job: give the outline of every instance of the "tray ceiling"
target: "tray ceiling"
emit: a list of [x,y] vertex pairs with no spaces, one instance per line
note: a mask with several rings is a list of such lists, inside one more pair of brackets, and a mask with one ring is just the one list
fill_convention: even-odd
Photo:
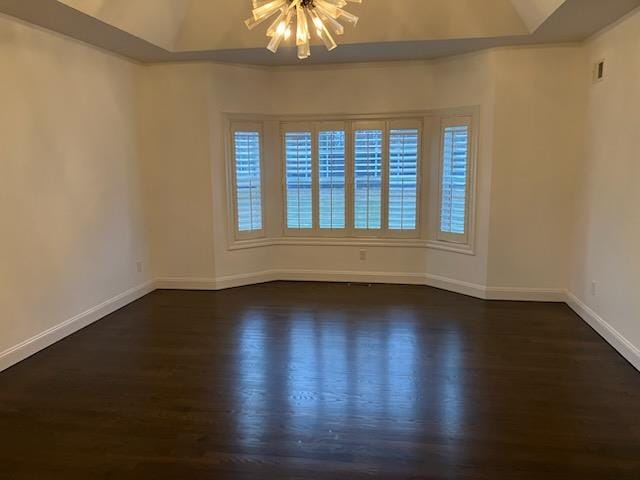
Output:
[[[427,59],[499,46],[581,41],[640,5],[639,0],[366,0],[360,5],[351,3],[350,10],[361,18],[357,28],[348,30],[339,39],[339,48],[327,54],[319,44],[313,47],[313,57],[303,63],[324,63]],[[276,56],[266,50],[265,26],[248,32],[242,21],[250,15],[251,1],[246,0],[0,0],[0,11],[24,20],[143,62],[155,62],[206,59],[217,61],[266,65],[299,64],[292,47],[284,46]]]

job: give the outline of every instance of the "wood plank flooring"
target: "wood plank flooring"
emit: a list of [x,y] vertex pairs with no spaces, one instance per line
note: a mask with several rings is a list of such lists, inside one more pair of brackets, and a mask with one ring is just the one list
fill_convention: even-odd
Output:
[[171,479],[311,479],[612,480],[640,480],[640,374],[564,305],[482,301],[426,287],[275,282],[217,292],[156,291],[0,374],[0,479],[20,480]]

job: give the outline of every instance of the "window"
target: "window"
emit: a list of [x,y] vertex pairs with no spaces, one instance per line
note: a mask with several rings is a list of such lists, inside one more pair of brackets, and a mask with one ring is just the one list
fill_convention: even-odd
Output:
[[233,142],[233,165],[234,177],[236,233],[238,237],[249,238],[263,232],[262,206],[261,154],[261,134],[260,129],[248,129],[240,128],[232,130]]
[[229,221],[229,246],[232,250],[273,245],[394,245],[415,248],[430,248],[470,255],[474,255],[475,159],[477,106],[452,110],[388,115],[293,116],[251,116],[228,114],[228,129]]
[[470,143],[470,124],[467,118],[448,119],[443,123],[441,143],[440,190],[440,215],[439,240],[461,243],[466,243],[468,236],[468,213],[469,209],[470,175],[469,147]]
[[284,176],[286,205],[285,230],[292,235],[348,236],[363,237],[418,237],[418,189],[421,149],[422,122],[418,120],[376,120],[374,121],[294,123],[283,123]]

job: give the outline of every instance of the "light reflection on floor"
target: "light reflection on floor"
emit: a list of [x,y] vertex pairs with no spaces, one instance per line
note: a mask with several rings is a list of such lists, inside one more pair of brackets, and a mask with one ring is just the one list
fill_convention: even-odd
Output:
[[238,373],[239,379],[239,387],[236,394],[241,411],[236,415],[237,427],[241,442],[248,444],[261,441],[266,429],[267,421],[266,401],[267,389],[267,377],[266,320],[260,312],[248,312],[243,316],[238,355],[239,363]]
[[[463,409],[459,370],[460,366],[461,344],[457,332],[449,331],[437,344],[424,345],[417,332],[421,322],[414,311],[396,307],[380,313],[369,322],[351,321],[345,314],[326,311],[298,311],[273,319],[258,310],[246,311],[238,330],[237,378],[233,385],[240,407],[234,420],[240,443],[249,448],[260,445],[265,438],[286,433],[283,441],[300,443],[330,440],[344,434],[343,427],[348,424],[350,430],[373,435],[384,426],[385,435],[393,434],[406,441],[425,434],[423,426],[431,424],[428,417],[439,415],[440,435],[455,436],[461,427]],[[434,355],[424,355],[424,348],[444,349],[440,365],[433,362]]]

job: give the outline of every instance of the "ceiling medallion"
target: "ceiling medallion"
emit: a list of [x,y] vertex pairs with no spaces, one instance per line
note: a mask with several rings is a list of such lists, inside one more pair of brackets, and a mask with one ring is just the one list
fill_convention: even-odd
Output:
[[310,57],[310,48],[311,30],[313,30],[329,51],[335,49],[337,45],[331,33],[341,36],[344,32],[344,28],[340,21],[356,27],[358,17],[342,9],[349,2],[362,4],[362,0],[252,0],[253,8],[253,16],[244,22],[250,30],[278,13],[276,18],[267,30],[267,36],[271,38],[267,48],[275,54],[283,40],[288,40],[292,35],[293,26],[295,25],[295,38],[299,60]]

